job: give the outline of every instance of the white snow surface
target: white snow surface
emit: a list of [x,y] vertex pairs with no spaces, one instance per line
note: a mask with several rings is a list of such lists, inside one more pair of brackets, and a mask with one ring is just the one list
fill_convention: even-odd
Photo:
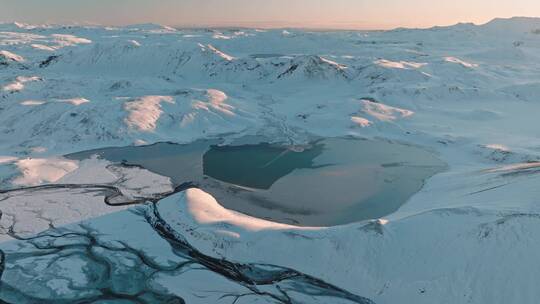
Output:
[[[83,220],[126,209],[128,205],[107,205],[104,201],[106,191],[99,186],[114,186],[121,192],[122,197],[116,199],[129,201],[143,197],[150,198],[159,194],[172,192],[173,188],[170,179],[137,167],[125,167],[115,166],[105,161],[93,158],[79,162],[65,159],[25,159],[17,161],[10,158],[3,158],[8,161],[15,161],[17,166],[21,171],[21,175],[14,178],[13,183],[18,190],[0,194],[0,209],[2,213],[0,220],[0,241],[13,240],[13,233],[19,237],[33,235],[49,228],[79,222]],[[30,188],[26,190],[21,186],[37,186],[42,184],[53,185],[88,185],[83,188],[61,189],[63,188]]]
[[172,103],[172,98],[169,96],[146,96],[124,104],[124,109],[129,113],[125,121],[128,127],[134,128],[140,131],[151,131],[155,130],[157,121],[158,121],[162,113],[161,106],[161,101]]
[[[283,265],[323,279],[379,303],[537,303],[540,293],[535,284],[540,278],[537,258],[540,254],[540,187],[540,138],[537,131],[540,106],[540,18],[498,19],[484,25],[463,24],[419,30],[407,29],[379,32],[311,32],[296,30],[243,30],[241,35],[234,30],[178,30],[148,25],[120,28],[73,26],[36,26],[0,23],[0,168],[20,168],[25,183],[57,182],[77,172],[71,164],[57,164],[63,154],[94,148],[168,141],[184,143],[203,138],[223,137],[230,140],[247,135],[259,135],[279,141],[303,143],[313,136],[334,136],[379,137],[421,146],[437,153],[449,168],[425,182],[425,187],[397,211],[382,219],[328,228],[298,228],[255,219],[222,208],[212,197],[195,189],[164,199],[171,223],[176,221],[191,243],[207,254],[245,261]],[[160,184],[154,179],[141,179],[140,184]]]
[[16,165],[22,174],[22,175],[14,180],[13,184],[20,186],[32,186],[44,183],[50,183],[58,181],[67,174],[77,169],[79,164],[75,161],[58,158],[45,159],[41,158],[26,158],[28,159],[17,160]]

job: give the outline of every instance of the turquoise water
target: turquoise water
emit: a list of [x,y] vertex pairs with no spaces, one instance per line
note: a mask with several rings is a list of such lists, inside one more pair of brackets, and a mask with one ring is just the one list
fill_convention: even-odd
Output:
[[433,154],[421,148],[382,140],[367,140],[344,138],[326,138],[301,146],[291,146],[268,143],[221,146],[209,141],[200,141],[186,145],[161,143],[150,146],[111,148],[82,152],[66,156],[75,159],[83,159],[95,154],[112,162],[122,162],[139,165],[161,175],[169,176],[176,185],[191,181],[205,191],[213,195],[224,207],[257,217],[285,223],[307,226],[330,226],[383,217],[395,211],[422,187],[425,180],[445,168],[445,164]]
[[320,166],[314,166],[314,159],[323,153],[324,145],[317,144],[308,149],[298,152],[291,151],[288,147],[267,144],[234,146],[212,146],[203,156],[203,173],[207,176],[236,185],[260,189],[269,189],[276,181],[298,169],[315,169]]

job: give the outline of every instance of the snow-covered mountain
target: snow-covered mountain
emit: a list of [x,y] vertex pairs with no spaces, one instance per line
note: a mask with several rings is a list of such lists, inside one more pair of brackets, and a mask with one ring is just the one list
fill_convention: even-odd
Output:
[[[104,301],[112,299],[198,303],[501,303],[536,303],[540,295],[533,283],[540,279],[536,259],[540,252],[538,191],[540,151],[537,116],[540,111],[540,19],[534,18],[497,19],[483,25],[464,24],[426,29],[398,29],[390,31],[326,31],[231,29],[177,29],[151,24],[121,27],[0,24],[0,183],[4,189],[18,187],[23,189],[0,191],[0,237],[13,241],[0,244],[2,284],[0,300],[14,303]],[[64,154],[103,147],[152,144],[158,142],[188,143],[200,139],[222,139],[226,142],[252,135],[293,144],[303,144],[315,137],[347,136],[393,140],[432,151],[449,167],[425,182],[425,186],[402,207],[385,218],[328,228],[300,228],[257,219],[225,209],[214,198],[198,189],[171,189],[170,180],[139,168],[122,166],[98,160],[73,161],[62,158]],[[156,203],[125,211],[122,202],[146,200]],[[121,276],[133,278],[133,286],[123,286]]]

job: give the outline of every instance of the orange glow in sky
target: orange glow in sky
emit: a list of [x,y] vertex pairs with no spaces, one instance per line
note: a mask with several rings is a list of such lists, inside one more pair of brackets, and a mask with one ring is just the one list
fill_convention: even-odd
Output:
[[15,21],[35,23],[94,23],[116,25],[151,22],[175,26],[223,26],[332,28],[385,29],[399,27],[428,27],[436,25],[450,25],[459,22],[484,23],[496,17],[529,16],[540,16],[540,1],[535,0],[350,0],[126,0],[0,0],[0,22],[10,22]]

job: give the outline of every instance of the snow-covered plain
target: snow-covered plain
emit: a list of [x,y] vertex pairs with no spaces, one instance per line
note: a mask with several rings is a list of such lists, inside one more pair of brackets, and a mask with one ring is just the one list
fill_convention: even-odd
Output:
[[[381,219],[327,228],[301,228],[255,219],[223,208],[212,197],[196,188],[177,193],[156,203],[92,219],[87,219],[118,210],[99,208],[93,214],[81,201],[96,203],[104,199],[94,191],[45,189],[43,209],[57,219],[54,205],[70,204],[70,197],[78,198],[74,208],[67,208],[69,221],[57,220],[58,225],[85,219],[84,223],[57,228],[35,211],[36,225],[20,226],[21,237],[12,229],[15,217],[33,218],[28,208],[40,210],[39,194],[32,196],[25,188],[0,197],[2,234],[21,239],[1,244],[3,272],[0,299],[17,303],[62,300],[69,302],[114,299],[203,303],[350,303],[537,303],[540,295],[535,283],[540,280],[540,206],[540,138],[538,133],[540,106],[540,18],[497,19],[485,25],[462,24],[421,30],[403,29],[381,32],[311,32],[295,30],[178,30],[153,24],[127,27],[35,26],[20,24],[0,24],[0,177],[3,189],[45,183],[119,186],[127,173],[107,177],[114,170],[140,170],[89,160],[84,164],[61,158],[68,153],[109,146],[141,145],[162,141],[186,143],[203,138],[221,138],[228,142],[251,134],[290,144],[303,143],[315,136],[379,137],[423,147],[438,154],[449,168],[426,181],[424,188],[393,214]],[[134,173],[136,198],[154,199],[172,191],[167,180],[147,172]],[[49,229],[30,240],[27,234]],[[73,218],[77,210],[87,215]]]

